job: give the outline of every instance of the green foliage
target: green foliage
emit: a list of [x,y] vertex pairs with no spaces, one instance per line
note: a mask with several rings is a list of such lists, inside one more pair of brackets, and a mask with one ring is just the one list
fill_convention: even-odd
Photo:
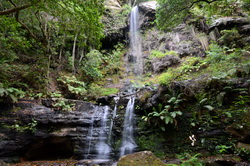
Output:
[[169,0],[158,0],[158,5],[159,5],[157,10],[156,17],[157,18],[156,21],[157,24],[160,29],[170,30],[170,27],[173,27],[177,25],[182,22],[184,17],[188,15],[189,10],[188,6],[189,7],[192,2],[192,0],[177,0],[173,1]]
[[119,92],[119,89],[115,88],[106,88],[102,90],[104,91],[103,92],[102,95],[107,96],[111,94],[115,94]]
[[172,97],[167,101],[167,105],[164,106],[164,110],[162,107],[163,107],[162,104],[159,104],[157,110],[154,106],[152,113],[151,111],[148,115],[143,116],[142,119],[149,122],[149,123],[153,123],[154,126],[161,127],[159,128],[163,131],[165,131],[165,125],[174,123],[175,127],[177,127],[177,122],[176,117],[182,115],[182,112],[180,111],[179,104],[184,100],[182,99],[181,98],[182,94],[180,94],[176,97]]
[[[240,9],[242,5],[242,1],[232,0],[223,0],[207,1],[203,0],[199,1],[193,0],[177,0],[173,1],[169,0],[159,0],[157,1],[159,6],[157,10],[156,17],[157,17],[156,21],[159,28],[166,30],[170,30],[174,27],[181,23],[183,23],[183,20],[187,20],[188,18],[197,17],[204,17],[208,19],[206,20],[211,20],[219,17],[226,16],[237,16],[242,11],[238,10]],[[248,4],[249,4],[248,0],[246,0],[243,4],[247,5]]]
[[205,164],[203,160],[202,160],[197,157],[201,155],[199,153],[194,155],[195,156],[193,156],[188,153],[184,153],[186,154],[176,155],[180,160],[181,158],[182,163],[178,165],[176,164],[167,164],[167,166],[203,166]]
[[207,58],[194,57],[190,57],[182,58],[183,62],[177,67],[172,67],[168,68],[168,70],[157,77],[158,83],[165,85],[169,84],[173,81],[190,79],[199,77],[203,74],[209,75],[214,78],[219,79],[229,78],[236,77],[240,74],[241,76],[245,76],[249,75],[250,71],[250,65],[249,58],[246,57],[248,51],[244,49],[238,48],[229,48],[225,46],[220,46],[217,44],[211,44],[207,53]]
[[65,101],[65,100],[61,98],[62,99],[58,98],[60,99],[54,99],[54,102],[52,106],[57,110],[66,111],[73,111],[75,108],[75,103],[70,103],[69,101]]
[[250,161],[250,149],[241,148],[237,148],[235,152],[236,154],[242,158],[247,161]]
[[150,52],[149,58],[151,59],[156,58],[162,58],[168,55],[173,55],[178,56],[177,52],[173,51],[165,51],[165,53],[159,52],[161,51],[153,50]]
[[165,150],[163,146],[164,142],[164,136],[162,134],[156,133],[150,133],[149,135],[145,135],[137,136],[136,139],[137,139],[136,141],[141,151],[142,150],[149,150],[153,152],[155,156],[159,157],[159,158],[163,159],[165,156],[164,150]]
[[27,124],[25,124],[20,121],[15,121],[15,124],[11,125],[2,124],[3,127],[6,128],[13,129],[17,131],[17,132],[21,132],[30,131],[33,133],[37,132],[36,131],[36,128],[38,124],[36,120],[32,118],[32,121]]
[[120,30],[125,27],[126,27],[126,25],[127,17],[131,10],[131,6],[127,4],[126,4],[122,6],[121,10],[109,10],[105,11],[104,16],[102,20],[105,26],[104,28],[104,32],[106,36],[109,36],[113,34],[122,35],[123,32]]
[[66,89],[69,93],[74,95],[78,98],[82,95],[86,94],[86,86],[84,82],[78,80],[74,75],[72,76],[63,75],[62,77],[61,75],[61,77],[57,79],[59,83],[63,84],[60,86],[64,87],[68,88]]
[[0,85],[0,101],[7,102],[9,100],[13,102],[17,102],[19,98],[21,98],[25,96],[25,92],[24,92],[21,90],[16,88],[10,87],[4,87],[4,86],[1,82]]
[[93,50],[86,55],[86,59],[81,63],[81,70],[82,70],[84,74],[83,75],[87,76],[87,79],[85,79],[89,81],[93,80],[97,80],[103,77],[103,76],[100,69],[101,68],[102,60],[102,54],[97,50]]
[[114,46],[114,48],[111,52],[103,53],[102,60],[103,62],[101,66],[101,70],[103,74],[104,75],[106,76],[109,75],[117,74],[124,69],[121,67],[123,66],[123,62],[122,58],[125,53],[125,46],[123,44],[119,43],[118,44]]
[[232,147],[233,146],[223,145],[217,145],[215,148],[216,152],[219,154],[224,154],[228,152],[228,149],[229,151]]
[[188,78],[190,73],[197,72],[206,67],[207,63],[208,62],[203,61],[200,57],[187,57],[184,61],[179,67],[175,68],[169,68],[167,72],[161,74],[157,80],[159,80],[159,83],[162,84],[166,85],[170,83],[172,81],[178,79],[186,79]]
[[233,28],[235,29],[226,30],[222,30],[221,32],[222,36],[219,39],[219,44],[223,45],[230,48],[236,48],[242,46],[243,44],[244,43],[240,42],[241,37],[237,29]]
[[0,44],[0,64],[7,63],[5,62],[10,62],[14,61],[17,57],[17,54],[20,53],[25,53],[27,49],[31,48],[32,45],[31,44],[27,39],[25,36],[26,35],[24,30],[22,30],[20,24],[18,24],[14,18],[10,18],[5,16],[0,16]]

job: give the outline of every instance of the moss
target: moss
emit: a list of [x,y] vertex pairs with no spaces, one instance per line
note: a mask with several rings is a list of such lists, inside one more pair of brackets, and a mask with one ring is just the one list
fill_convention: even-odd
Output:
[[106,88],[104,89],[103,90],[102,95],[106,96],[111,94],[115,94],[119,92],[119,89],[115,88]]
[[140,98],[140,103],[145,103],[147,99],[151,96],[152,96],[152,92],[151,91],[144,93]]
[[165,164],[151,152],[149,151],[142,151],[144,152],[140,152],[132,154],[131,154],[121,157],[117,164],[117,166],[164,166]]

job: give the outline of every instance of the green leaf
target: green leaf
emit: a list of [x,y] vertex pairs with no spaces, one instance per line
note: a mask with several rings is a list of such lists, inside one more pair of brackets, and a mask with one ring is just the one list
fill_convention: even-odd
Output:
[[177,117],[176,116],[176,112],[175,111],[170,113],[173,118]]
[[203,99],[198,103],[202,104],[208,100],[209,99],[205,98]]
[[168,101],[168,103],[172,103],[176,101],[176,97],[171,97]]
[[12,94],[9,94],[10,97],[15,104],[18,100],[17,97]]
[[165,127],[161,127],[159,128],[163,131],[165,131]]
[[165,118],[165,124],[168,124],[171,120],[171,118],[167,116]]
[[225,113],[227,117],[231,118],[232,116],[232,114],[228,112]]
[[178,115],[182,115],[182,112],[180,111],[176,111],[174,112]]
[[206,108],[210,111],[214,110],[214,107],[213,107],[209,105],[205,105],[204,108]]
[[1,97],[4,96],[5,92],[5,89],[4,88],[0,88],[0,95]]

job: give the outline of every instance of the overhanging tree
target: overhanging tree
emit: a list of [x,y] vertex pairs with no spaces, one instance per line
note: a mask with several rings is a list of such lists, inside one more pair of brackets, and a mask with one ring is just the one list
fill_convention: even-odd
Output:
[[63,48],[66,46],[65,42],[71,41],[72,45],[71,49],[77,47],[73,47],[74,39],[76,45],[88,51],[92,48],[96,48],[100,47],[100,40],[103,36],[103,30],[101,21],[101,17],[103,12],[103,0],[85,0],[87,1],[79,0],[45,0],[47,1],[39,0],[3,0],[0,4],[0,17],[6,17],[15,19],[28,34],[28,38],[32,38],[43,46],[46,53],[50,55],[59,55],[61,59],[63,57],[63,50],[70,48]]
[[240,0],[242,1],[236,0],[157,0],[158,4],[157,12],[156,14],[157,18],[156,22],[160,29],[166,30],[170,30],[174,27],[181,23],[187,18],[193,14],[196,14],[199,10],[199,14],[203,14],[200,16],[210,17],[206,19],[214,18],[216,15],[221,16],[225,16],[238,15],[237,11],[240,7],[245,5],[245,6],[249,5],[249,0]]

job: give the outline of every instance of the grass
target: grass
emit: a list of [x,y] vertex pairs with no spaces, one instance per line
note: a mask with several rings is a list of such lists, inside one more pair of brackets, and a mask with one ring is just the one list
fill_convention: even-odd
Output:
[[104,89],[103,90],[102,95],[107,96],[113,94],[115,94],[119,92],[119,89],[115,88],[106,88]]

